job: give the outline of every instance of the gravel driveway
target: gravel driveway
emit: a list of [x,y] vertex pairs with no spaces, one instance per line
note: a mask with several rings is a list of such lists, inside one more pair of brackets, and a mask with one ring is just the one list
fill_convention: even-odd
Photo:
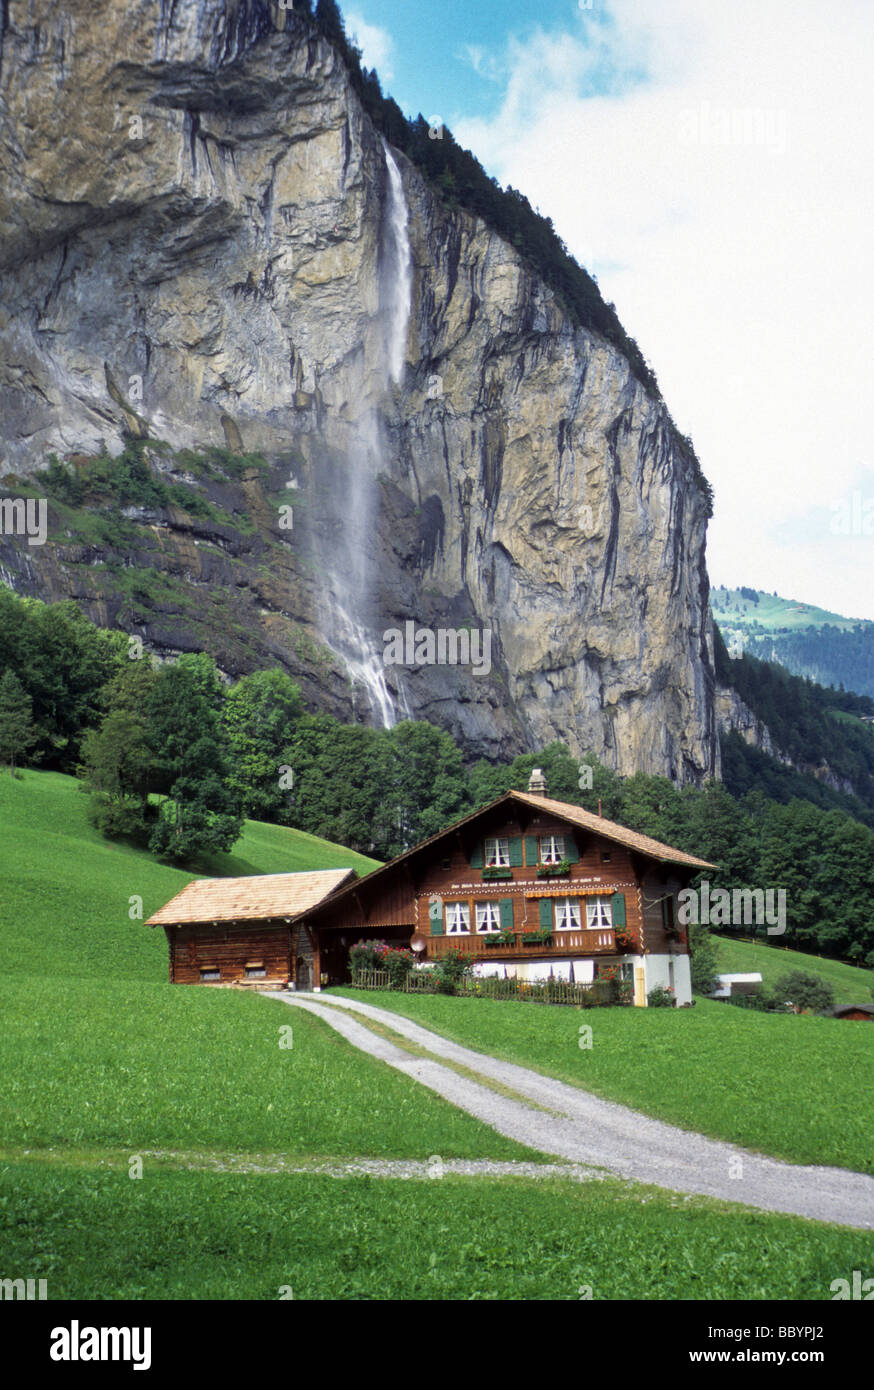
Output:
[[[411,1077],[499,1132],[531,1148],[622,1177],[680,1192],[704,1195],[755,1207],[863,1229],[874,1229],[874,1178],[845,1169],[796,1165],[764,1157],[730,1144],[687,1132],[521,1066],[498,1060],[454,1043],[404,1017],[360,1001],[333,995],[329,1006],[316,994],[282,993],[279,998],[322,1019],[355,1046]],[[369,1017],[427,1051],[431,1056],[421,1059],[376,1034],[351,1016],[357,1013]],[[439,1058],[461,1065],[533,1102],[540,1110],[504,1095],[441,1064]]]

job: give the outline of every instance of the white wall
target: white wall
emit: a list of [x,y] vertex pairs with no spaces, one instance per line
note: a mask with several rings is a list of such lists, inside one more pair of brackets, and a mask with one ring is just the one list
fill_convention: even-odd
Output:
[[658,955],[652,954],[644,957],[646,989],[647,994],[655,988],[673,988],[678,1006],[690,1003],[692,998],[690,963],[689,955],[683,954],[670,954]]

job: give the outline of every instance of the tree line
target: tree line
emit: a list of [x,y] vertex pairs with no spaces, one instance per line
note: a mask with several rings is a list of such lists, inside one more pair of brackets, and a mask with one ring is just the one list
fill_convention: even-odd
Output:
[[130,638],[94,627],[70,601],[51,606],[0,587],[0,761],[46,767],[79,775],[88,794],[91,818],[107,836],[129,838],[167,861],[196,865],[199,856],[233,846],[247,817],[297,828],[385,861],[511,789],[526,790],[533,767],[542,766],[551,796],[605,816],[720,866],[712,881],[725,888],[786,889],[788,911],[785,944],[874,966],[874,831],[844,811],[794,797],[782,804],[755,787],[736,797],[722,782],[680,789],[667,778],[638,774],[623,779],[588,753],[581,764],[560,742],[505,762],[467,761],[450,735],[424,722],[406,721],[389,730],[342,724],[327,714],[307,712],[294,680],[280,670],[258,671],[228,684],[207,654],[185,655],[174,662],[154,663]]

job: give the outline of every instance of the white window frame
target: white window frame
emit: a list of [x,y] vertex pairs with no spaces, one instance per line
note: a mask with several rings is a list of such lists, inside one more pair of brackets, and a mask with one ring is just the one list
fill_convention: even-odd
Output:
[[470,905],[468,901],[460,901],[447,902],[445,906],[446,935],[470,935]]
[[488,900],[475,903],[475,918],[477,934],[489,934],[502,930],[500,922],[500,902],[496,900]]
[[612,906],[611,897],[606,895],[599,895],[586,899],[586,913],[587,925],[589,929],[612,929],[613,925],[612,916]]
[[540,837],[540,864],[557,864],[563,861],[565,857],[565,848],[566,844],[564,835],[546,835]]
[[499,867],[510,867],[509,837],[490,837],[485,839],[485,847],[484,862],[486,868]]
[[578,897],[562,897],[553,900],[554,912],[554,918],[557,930],[580,930],[582,925],[581,902]]

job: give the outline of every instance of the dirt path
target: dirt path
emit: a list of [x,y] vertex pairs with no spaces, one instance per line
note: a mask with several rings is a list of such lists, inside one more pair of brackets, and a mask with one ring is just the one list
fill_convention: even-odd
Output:
[[[321,1018],[355,1046],[411,1077],[504,1135],[538,1151],[626,1178],[680,1192],[699,1194],[763,1209],[864,1229],[874,1229],[874,1177],[842,1169],[796,1165],[765,1157],[730,1144],[687,1132],[521,1066],[497,1060],[454,1043],[404,1017],[360,1001],[331,996],[330,1005],[317,995],[288,993],[276,997]],[[353,1018],[356,1013],[378,1022],[429,1054],[416,1057]],[[482,1082],[461,1074],[438,1058],[477,1073]],[[513,1090],[519,1099],[501,1093],[492,1086]]]

